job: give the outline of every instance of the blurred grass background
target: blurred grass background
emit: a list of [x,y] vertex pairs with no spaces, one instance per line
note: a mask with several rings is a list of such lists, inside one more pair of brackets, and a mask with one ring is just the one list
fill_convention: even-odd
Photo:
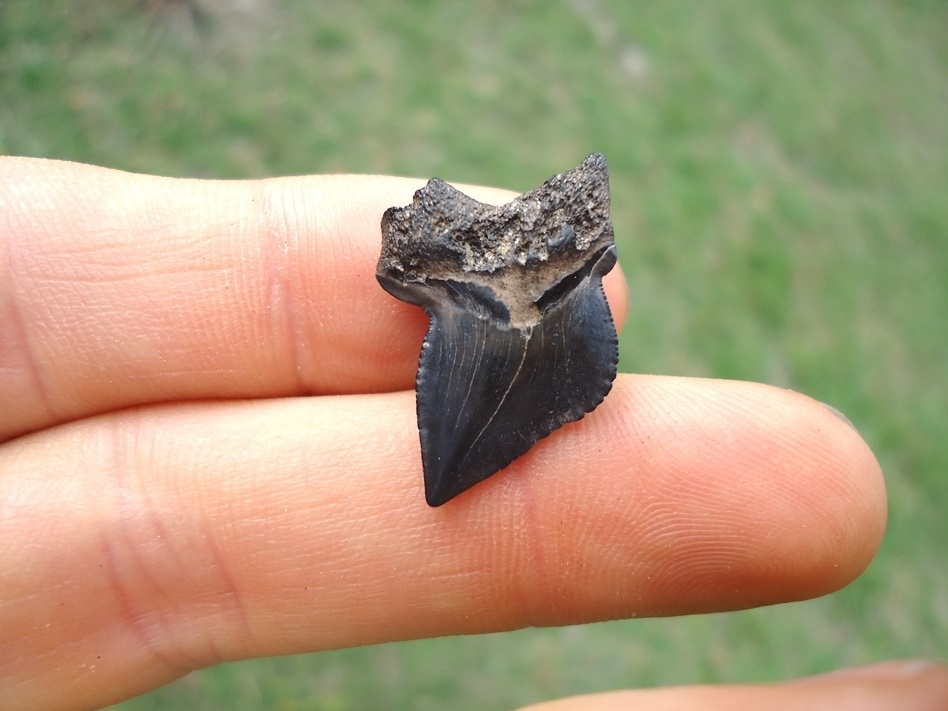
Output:
[[498,709],[570,693],[659,684],[780,679],[906,655],[948,658],[948,385],[948,5],[938,0],[759,1],[537,0],[482,2],[303,0],[0,0],[0,153],[59,158],[163,175],[238,178],[322,172],[392,173],[527,190],[596,150],[606,153],[612,173],[613,219],[633,304],[622,343],[622,370],[758,380],[803,391],[840,409],[851,418],[882,461],[890,492],[890,527],[881,552],[866,574],[845,590],[820,600],[737,613],[440,639],[224,665],[208,668],[117,709]]

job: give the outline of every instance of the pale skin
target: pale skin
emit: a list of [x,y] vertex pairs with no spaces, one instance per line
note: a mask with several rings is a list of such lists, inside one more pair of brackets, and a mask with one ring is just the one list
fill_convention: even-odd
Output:
[[[421,181],[380,177],[330,176],[242,182],[172,180],[54,161],[0,157],[0,692],[6,709],[85,709],[114,703],[216,662],[431,636],[749,607],[818,596],[845,586],[865,568],[881,541],[887,512],[883,480],[876,459],[853,428],[829,409],[803,395],[759,384],[623,374],[597,411],[553,434],[504,471],[436,510],[424,504],[412,384],[427,317],[381,290],[374,278],[383,209],[408,203]],[[628,691],[540,704],[533,709],[853,708],[866,709],[943,709],[948,689],[945,667],[912,662],[889,664],[785,684]],[[628,308],[623,276],[617,268],[605,280],[611,307],[620,325]],[[513,195],[485,188],[463,188],[478,199],[499,204]]]

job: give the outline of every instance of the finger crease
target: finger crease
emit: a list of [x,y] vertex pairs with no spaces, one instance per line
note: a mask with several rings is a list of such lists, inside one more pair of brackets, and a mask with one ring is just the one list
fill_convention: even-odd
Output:
[[[108,580],[119,608],[120,618],[140,644],[155,660],[178,675],[190,672],[194,667],[185,662],[178,661],[165,651],[166,645],[161,643],[159,630],[167,627],[160,610],[172,608],[164,592],[165,585],[159,585],[144,563],[137,537],[132,531],[138,523],[141,508],[136,501],[136,496],[128,488],[127,464],[121,429],[113,418],[111,451],[112,455],[111,469],[116,497],[116,526],[107,528],[102,537],[102,553],[107,565]],[[151,594],[163,604],[143,603]],[[135,590],[147,588],[147,595]]]
[[[226,620],[229,632],[233,629],[241,630],[245,641],[241,648],[246,649],[248,645],[253,650],[261,649],[251,628],[246,608],[241,593],[225,563],[220,551],[211,532],[207,531],[203,537],[212,560],[214,570],[218,573],[223,589],[220,596],[221,600],[227,603],[224,607],[226,611]],[[221,649],[216,635],[211,637],[210,643],[215,663],[233,658],[233,654]]]
[[[14,342],[19,344],[24,356],[28,376],[40,410],[46,414],[46,419],[55,419],[57,414],[53,404],[53,400],[36,356],[17,293],[17,272],[13,264],[14,247],[11,236],[16,233],[15,227],[11,226],[3,232],[8,236],[6,243],[7,259],[2,260],[6,268],[5,280],[7,297],[7,322],[10,326]],[[16,352],[16,347],[2,348],[0,352]],[[8,214],[8,222],[13,220],[12,216]]]
[[298,244],[290,245],[291,237],[296,238],[288,216],[288,208],[285,202],[274,200],[272,191],[263,186],[259,193],[261,199],[256,202],[259,206],[258,224],[262,224],[264,232],[263,238],[265,254],[266,284],[266,308],[269,314],[269,323],[272,338],[282,333],[285,343],[285,350],[290,361],[289,366],[298,393],[305,389],[305,378],[302,372],[303,355],[301,351],[304,342],[300,320],[297,311],[297,299],[289,272],[293,263],[289,255],[298,249]]

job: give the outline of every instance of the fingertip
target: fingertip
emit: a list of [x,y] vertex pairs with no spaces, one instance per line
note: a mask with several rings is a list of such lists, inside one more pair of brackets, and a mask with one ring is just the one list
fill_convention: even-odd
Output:
[[[577,538],[588,557],[605,559],[602,570],[633,564],[638,569],[634,585],[642,589],[634,615],[664,615],[734,609],[816,597],[844,587],[864,570],[880,545],[886,518],[885,488],[876,458],[858,434],[815,400],[791,391],[755,383],[621,374],[603,405],[580,425],[563,430],[559,448],[540,446],[534,462],[548,471],[543,492],[538,501],[548,500],[550,517],[565,506],[585,527]],[[578,454],[595,450],[595,458]]]
[[800,571],[800,598],[812,597],[836,591],[852,582],[866,569],[878,550],[885,531],[887,516],[887,501],[885,485],[880,466],[869,446],[847,419],[817,400],[797,392],[765,385],[758,385],[764,395],[773,399],[771,420],[775,438],[785,437],[784,451],[796,461],[793,470],[786,470],[787,480],[775,482],[777,495],[785,498],[786,505],[782,507],[789,523],[798,527],[787,533],[787,541],[793,545],[794,555],[788,559],[793,560]]

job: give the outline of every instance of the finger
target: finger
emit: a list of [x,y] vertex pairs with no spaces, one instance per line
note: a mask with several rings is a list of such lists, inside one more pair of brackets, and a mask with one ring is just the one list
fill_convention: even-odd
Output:
[[53,693],[103,703],[144,690],[198,667],[224,660],[420,637],[737,608],[816,596],[843,586],[863,569],[879,544],[885,520],[885,495],[877,462],[853,429],[822,405],[790,392],[753,384],[622,375],[603,405],[580,422],[562,428],[504,471],[436,510],[425,506],[411,393],[152,407],[94,418],[18,439],[0,448],[0,588],[5,594],[0,616],[6,639],[0,672],[21,695],[55,707]]
[[626,691],[587,695],[528,706],[521,711],[649,711],[653,710],[668,711],[736,711],[765,709],[777,711],[901,711],[906,708],[915,711],[944,711],[948,702],[948,666],[912,661],[886,663],[814,677],[790,683],[716,686],[693,686]]
[[[371,176],[323,176],[240,182],[180,180],[134,175],[73,163],[0,158],[0,303],[0,402],[16,404],[0,409],[0,441],[56,423],[132,405],[186,399],[388,391],[411,388],[427,319],[421,309],[396,301],[377,285],[374,271],[380,248],[380,218],[386,207],[408,204],[422,181]],[[606,279],[606,289],[619,324],[624,320],[626,294],[619,269]],[[513,194],[484,188],[462,187],[481,201],[504,202]]]

